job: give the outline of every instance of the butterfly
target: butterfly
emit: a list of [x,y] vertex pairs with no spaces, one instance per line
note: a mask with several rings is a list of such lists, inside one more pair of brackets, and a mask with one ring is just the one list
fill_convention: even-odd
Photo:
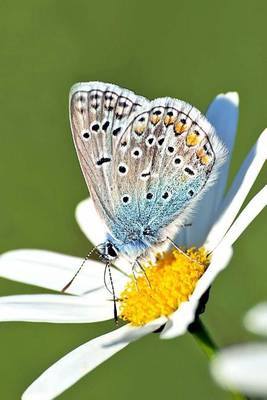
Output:
[[103,220],[107,228],[106,240],[102,248],[103,258],[110,261],[122,255],[134,260],[147,255],[152,250],[160,248],[182,227],[199,199],[216,178],[219,167],[226,158],[226,150],[216,134],[215,130],[205,117],[193,106],[183,101],[167,97],[155,99],[151,101],[134,93],[113,84],[98,82],[76,83],[70,90],[70,120],[74,142],[82,171],[97,212]]

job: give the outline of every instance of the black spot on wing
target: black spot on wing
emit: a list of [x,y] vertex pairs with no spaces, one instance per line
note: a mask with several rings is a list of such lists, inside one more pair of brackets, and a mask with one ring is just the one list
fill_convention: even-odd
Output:
[[93,131],[98,132],[98,131],[100,127],[98,123],[94,124],[93,124],[91,128],[92,130]]
[[110,121],[106,121],[102,126],[102,130],[106,132],[107,128],[108,128],[110,123],[108,122]]
[[96,163],[99,167],[100,166],[103,164],[111,161],[111,158],[105,157],[100,158]]
[[119,127],[113,130],[113,135],[116,136],[120,133],[121,129],[121,127]]
[[142,177],[144,178],[150,176],[151,174],[151,172],[145,172],[141,174],[141,178]]
[[184,171],[190,175],[193,176],[195,174],[193,170],[188,167],[185,167]]

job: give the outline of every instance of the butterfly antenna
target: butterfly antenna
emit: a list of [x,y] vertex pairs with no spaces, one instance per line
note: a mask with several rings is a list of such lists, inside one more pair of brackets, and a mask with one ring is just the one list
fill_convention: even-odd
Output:
[[[106,288],[113,298],[114,312],[114,320],[116,325],[118,326],[118,315],[116,301],[115,291],[112,277],[110,265],[110,262],[107,262],[105,266],[104,275],[104,283]],[[108,271],[110,283],[111,285],[111,291],[109,288],[106,281],[106,272]]]
[[70,286],[73,282],[85,264],[88,259],[89,259],[91,255],[98,247],[102,246],[102,244],[96,246],[92,249],[91,249],[84,259],[81,265],[74,275],[72,279],[65,285],[61,291],[62,292],[64,293]]

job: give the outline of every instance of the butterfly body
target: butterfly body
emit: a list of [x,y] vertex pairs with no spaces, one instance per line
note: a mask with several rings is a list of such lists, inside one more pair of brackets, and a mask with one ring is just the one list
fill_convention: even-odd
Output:
[[150,101],[118,86],[99,82],[75,84],[70,93],[70,118],[74,141],[83,173],[96,208],[107,227],[107,238],[103,252],[104,256],[113,258],[121,254],[134,259],[154,248],[165,244],[167,237],[182,226],[197,201],[214,179],[219,166],[223,162],[226,153],[213,128],[203,115],[194,107],[182,101],[166,97]]

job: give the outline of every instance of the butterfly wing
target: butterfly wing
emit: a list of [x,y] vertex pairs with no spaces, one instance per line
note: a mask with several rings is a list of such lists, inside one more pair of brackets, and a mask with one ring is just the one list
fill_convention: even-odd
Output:
[[[133,230],[143,232],[147,229],[150,234],[150,245],[154,237],[158,242],[162,239],[163,231],[174,223],[177,227],[177,221],[181,225],[197,200],[216,176],[216,171],[225,158],[226,152],[216,135],[214,129],[204,116],[194,107],[187,103],[169,98],[162,98],[153,101],[133,118],[120,138],[112,167],[115,191],[113,197],[119,219],[126,220]],[[144,240],[149,240],[149,233]]]
[[126,127],[130,117],[136,113],[136,111],[149,103],[144,97],[137,96],[132,92],[121,88],[115,85],[98,82],[91,82],[87,83],[79,83],[73,86],[70,93],[70,119],[74,142],[83,174],[93,200],[98,212],[109,228],[114,224],[116,210],[112,196],[114,185],[111,165],[115,156],[118,143]]
[[151,102],[115,85],[96,82],[76,84],[72,89],[70,96],[70,117],[73,136],[78,156],[85,179],[97,210],[104,220],[112,236],[117,241],[116,245],[122,253],[136,255],[166,238],[166,233],[172,225],[181,225],[197,200],[216,176],[219,165],[223,162],[226,152],[216,135],[214,129],[200,112],[189,104],[179,100],[168,98],[157,99]]

